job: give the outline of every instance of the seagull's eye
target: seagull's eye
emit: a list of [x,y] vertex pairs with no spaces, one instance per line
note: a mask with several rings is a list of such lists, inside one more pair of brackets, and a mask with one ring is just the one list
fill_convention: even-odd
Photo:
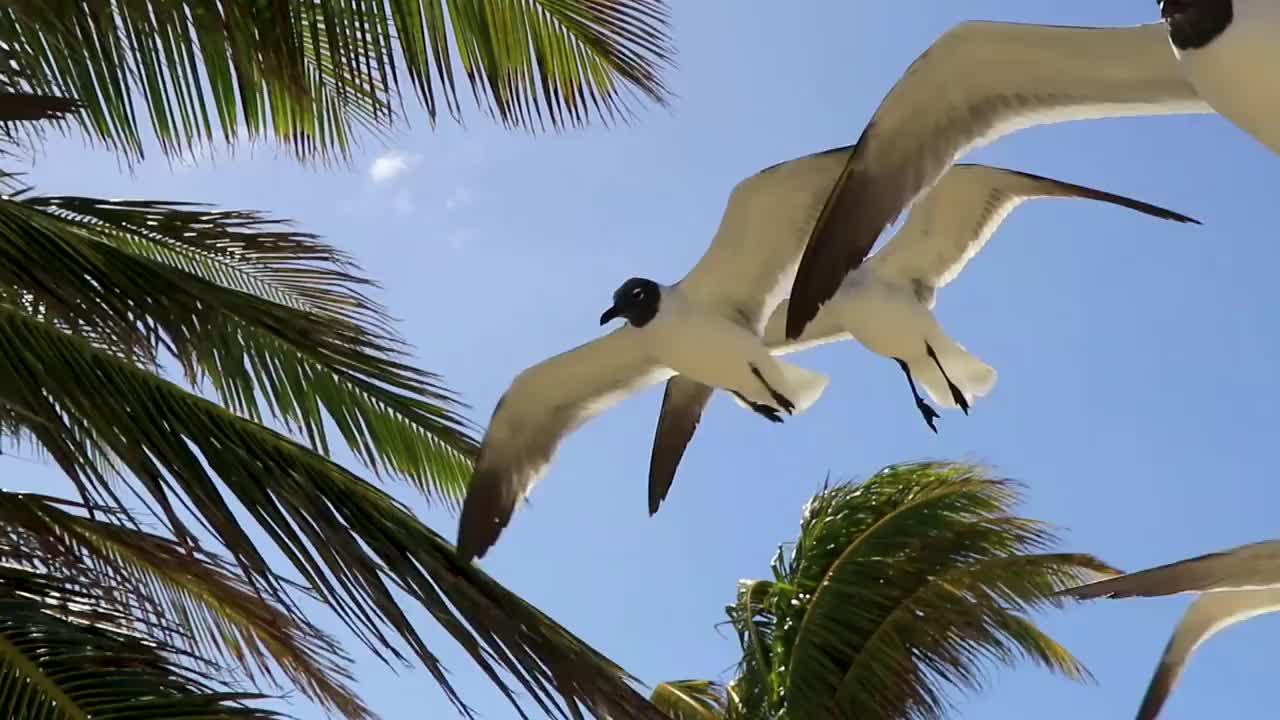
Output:
[[638,300],[644,297],[644,290],[641,288],[634,288],[631,293],[632,298]]

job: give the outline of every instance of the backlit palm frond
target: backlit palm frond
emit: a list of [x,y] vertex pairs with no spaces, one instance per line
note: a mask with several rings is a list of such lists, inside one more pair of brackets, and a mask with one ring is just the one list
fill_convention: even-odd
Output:
[[[387,636],[391,632],[407,645],[460,708],[464,708],[444,670],[394,598],[392,585],[407,590],[510,698],[517,702],[500,670],[511,673],[536,704],[545,709],[584,707],[599,715],[607,711],[618,720],[659,717],[618,668],[548,618],[457,557],[452,547],[392,498],[335,463],[293,441],[20,312],[0,306],[0,406],[12,407],[29,420],[27,430],[57,459],[78,454],[58,429],[70,421],[86,427],[128,470],[172,525],[177,520],[170,506],[181,497],[223,545],[253,585],[282,598],[286,592],[226,502],[215,476],[275,543],[306,582],[373,651],[398,657],[400,644]],[[63,465],[74,480],[90,482],[78,464]]]
[[90,340],[116,354],[154,365],[156,351],[166,351],[178,359],[194,383],[206,380],[230,408],[258,420],[262,408],[321,451],[328,451],[326,419],[332,421],[344,440],[370,469],[408,478],[427,495],[455,504],[464,492],[475,443],[457,409],[462,407],[436,376],[405,364],[403,346],[382,309],[359,292],[367,283],[343,257],[309,236],[281,231],[253,213],[203,211],[161,203],[117,203],[87,198],[18,197],[0,200],[0,302]]
[[479,105],[506,125],[540,129],[547,122],[556,128],[626,116],[628,97],[637,93],[661,104],[669,97],[660,73],[673,59],[664,0],[203,0],[9,0],[0,11],[0,62],[21,72],[28,92],[78,98],[86,108],[78,119],[92,135],[134,159],[143,156],[142,126],[149,123],[167,156],[181,155],[217,139],[271,137],[301,158],[346,158],[360,131],[387,129],[400,105],[399,74],[405,70],[432,123],[441,111],[460,117],[457,75],[462,75]]
[[737,633],[742,652],[734,681],[727,688],[729,718],[770,718],[782,711],[782,675],[774,672],[776,619],[769,605],[775,583],[767,580],[742,580],[738,583],[735,603],[724,608],[730,624]]
[[198,661],[168,650],[161,642],[132,630],[129,607],[71,580],[8,566],[0,566],[0,716],[17,720],[82,720],[107,717],[117,720],[269,720],[280,715],[242,704],[261,696],[226,692],[207,679]]
[[162,641],[203,658],[236,664],[246,678],[258,685],[260,677],[280,688],[273,666],[308,697],[352,720],[364,720],[374,717],[350,688],[350,660],[335,641],[292,608],[282,609],[257,594],[221,559],[196,547],[182,546],[169,539],[67,511],[65,502],[38,495],[0,492],[0,547],[7,561],[80,579],[88,590],[109,595],[130,606],[134,617]]
[[682,680],[659,683],[650,696],[650,701],[672,720],[725,720],[727,702],[724,688],[714,682],[705,680]]
[[1087,677],[1087,670],[1064,649],[1037,629],[1026,614],[1056,604],[1055,591],[1114,570],[1092,556],[1046,553],[1058,541],[1051,527],[1010,514],[1020,495],[1014,482],[991,477],[974,466],[946,463],[921,463],[888,467],[860,485],[840,485],[822,491],[806,507],[798,540],[789,556],[779,554],[774,563],[775,577],[757,610],[774,628],[769,659],[774,685],[781,688],[780,705],[789,717],[843,717],[927,720],[943,717],[950,708],[947,690],[980,690],[989,666],[1029,658],[1076,681]]

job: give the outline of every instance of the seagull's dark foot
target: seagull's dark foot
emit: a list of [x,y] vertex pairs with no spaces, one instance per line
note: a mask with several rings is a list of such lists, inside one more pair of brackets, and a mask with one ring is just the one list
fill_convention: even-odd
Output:
[[966,415],[968,415],[970,406],[962,391],[952,381],[947,374],[934,350],[928,342],[925,343],[927,353],[941,372],[947,384],[953,399]]
[[756,365],[748,363],[753,374],[763,385],[775,402],[788,414],[793,414],[796,405],[785,396],[775,390],[764,377]]
[[778,409],[771,406],[760,403],[755,403],[736,391],[730,391],[740,400],[752,410],[774,423],[782,423],[783,420],[779,413]]
[[940,417],[936,410],[925,401],[919,394],[915,384],[914,379],[906,362],[899,358],[894,358],[908,380],[912,395],[917,408],[921,414],[929,428],[936,434],[938,433],[934,420]]
[[917,400],[917,407],[929,428],[936,434],[938,433],[934,420],[941,417],[934,408],[922,399]]

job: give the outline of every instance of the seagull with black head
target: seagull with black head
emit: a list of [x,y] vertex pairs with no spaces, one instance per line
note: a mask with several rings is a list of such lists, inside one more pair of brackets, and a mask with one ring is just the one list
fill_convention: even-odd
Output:
[[530,367],[517,375],[498,403],[482,442],[459,522],[457,549],[464,561],[484,556],[510,521],[515,508],[546,469],[562,439],[592,417],[634,392],[678,374],[684,381],[668,386],[663,410],[691,402],[700,409],[713,388],[725,389],[737,403],[774,423],[807,409],[820,397],[828,382],[826,376],[777,359],[762,342],[763,327],[789,286],[809,231],[826,196],[814,190],[814,177],[831,177],[839,168],[843,157],[822,153],[775,165],[743,180],[733,189],[718,229],[707,251],[684,278],[669,286],[640,276],[626,281],[614,292],[612,305],[600,316],[601,326],[620,318],[625,324],[608,334]]

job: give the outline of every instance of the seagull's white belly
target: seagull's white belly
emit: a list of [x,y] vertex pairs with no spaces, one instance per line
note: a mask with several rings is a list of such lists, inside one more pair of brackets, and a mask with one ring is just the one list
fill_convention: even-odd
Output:
[[1225,31],[1205,47],[1176,53],[1187,76],[1199,95],[1223,116],[1280,155],[1280,1],[1260,0],[1245,2],[1236,1],[1236,18]]
[[760,338],[749,331],[723,317],[687,306],[676,312],[662,312],[644,329],[649,336],[651,350],[658,361],[680,374],[707,385],[736,390],[754,399],[759,395],[760,386],[751,373],[750,364],[754,363],[763,370],[762,363],[769,363],[771,359]]
[[931,339],[939,328],[930,310],[921,304],[909,287],[870,278],[844,290],[839,297],[842,317],[841,324],[857,340],[872,352],[887,357],[908,360],[925,355],[925,341]]

